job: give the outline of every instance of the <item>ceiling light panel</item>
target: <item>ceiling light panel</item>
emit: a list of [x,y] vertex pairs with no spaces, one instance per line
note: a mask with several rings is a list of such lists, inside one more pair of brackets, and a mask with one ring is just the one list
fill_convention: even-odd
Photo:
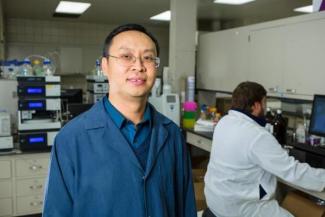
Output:
[[170,21],[171,17],[171,11],[169,10],[170,11],[166,11],[151,17],[150,19],[153,20],[166,21]]
[[311,5],[307,6],[306,6],[294,9],[294,11],[299,12],[308,13],[312,13],[313,11],[313,6]]
[[85,12],[91,5],[90,3],[80,2],[62,1],[60,1],[55,11],[57,13],[77,14],[81,14]]
[[214,3],[223,4],[238,5],[240,5],[255,1],[256,0],[215,0]]

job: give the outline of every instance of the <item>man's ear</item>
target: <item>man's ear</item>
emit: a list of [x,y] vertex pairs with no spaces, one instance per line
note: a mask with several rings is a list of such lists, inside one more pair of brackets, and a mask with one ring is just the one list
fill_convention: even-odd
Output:
[[101,62],[101,67],[104,74],[105,75],[108,77],[108,58],[104,57],[102,57]]
[[252,112],[251,113],[256,116],[257,116],[258,113],[259,115],[262,106],[261,102],[254,102],[254,103],[251,107]]

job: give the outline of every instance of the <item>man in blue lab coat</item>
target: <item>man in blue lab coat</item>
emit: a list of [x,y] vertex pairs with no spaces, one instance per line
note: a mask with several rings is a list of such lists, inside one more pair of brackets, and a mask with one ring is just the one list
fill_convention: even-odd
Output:
[[156,111],[154,107],[147,102],[148,96],[156,77],[156,71],[159,64],[159,48],[157,40],[142,26],[134,24],[128,24],[116,28],[107,37],[105,41],[102,69],[108,78],[110,87],[108,96],[93,106],[90,110],[71,121],[62,129],[56,138],[52,150],[51,161],[43,213],[44,217],[146,217],[196,217],[196,212],[189,155],[180,131],[176,124]]

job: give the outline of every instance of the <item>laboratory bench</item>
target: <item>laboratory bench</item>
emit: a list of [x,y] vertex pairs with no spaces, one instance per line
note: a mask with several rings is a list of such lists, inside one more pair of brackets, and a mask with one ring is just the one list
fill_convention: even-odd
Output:
[[[295,143],[290,143],[288,147],[290,147],[289,151],[289,155],[294,156],[298,160],[302,162],[308,162],[311,166],[321,168],[325,168],[325,148],[321,147],[314,147],[307,144]],[[198,148],[206,151],[211,153],[212,144],[213,132],[198,132],[191,129],[185,129],[184,131],[187,143]],[[325,201],[325,192],[316,192],[307,190],[293,185],[283,180],[279,179],[279,183],[280,182],[292,188],[300,191],[306,194]]]

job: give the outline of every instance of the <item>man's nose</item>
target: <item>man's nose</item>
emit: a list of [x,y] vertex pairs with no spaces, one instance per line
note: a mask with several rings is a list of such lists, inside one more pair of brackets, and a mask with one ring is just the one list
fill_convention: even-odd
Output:
[[140,70],[138,71],[143,71],[144,69],[144,64],[142,58],[140,57],[137,58],[135,57],[132,65],[133,69]]

